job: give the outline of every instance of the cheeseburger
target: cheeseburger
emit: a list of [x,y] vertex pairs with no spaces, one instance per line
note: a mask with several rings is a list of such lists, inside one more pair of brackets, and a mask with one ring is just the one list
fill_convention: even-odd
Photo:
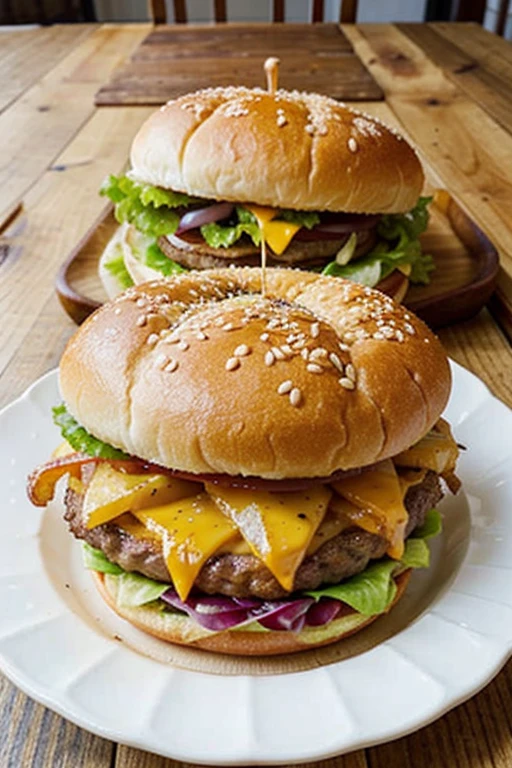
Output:
[[428,224],[427,198],[420,196],[425,177],[415,152],[402,137],[376,119],[321,95],[279,90],[275,92],[239,87],[205,89],[170,101],[146,121],[132,142],[130,171],[122,177],[109,176],[101,191],[113,201],[119,227],[100,261],[100,274],[110,297],[132,284],[190,269],[259,265],[263,248],[269,266],[291,266],[346,278],[381,289],[401,301],[409,283],[428,283],[434,260],[421,252],[419,237]]
[[420,320],[383,294],[357,284],[297,270],[268,269],[265,294],[261,294],[262,272],[257,267],[185,273],[131,288],[90,316],[67,344],[60,366],[60,388],[64,403],[53,410],[65,440],[49,462],[31,473],[28,495],[40,507],[53,497],[58,479],[68,475],[64,515],[72,534],[83,542],[86,567],[91,569],[102,597],[124,620],[167,641],[230,654],[270,654],[292,652],[330,643],[357,630],[388,611],[404,591],[412,569],[429,565],[428,539],[441,530],[437,506],[445,484],[455,492],[459,484],[454,472],[458,451],[447,423],[439,418],[450,392],[450,369],[439,341]]

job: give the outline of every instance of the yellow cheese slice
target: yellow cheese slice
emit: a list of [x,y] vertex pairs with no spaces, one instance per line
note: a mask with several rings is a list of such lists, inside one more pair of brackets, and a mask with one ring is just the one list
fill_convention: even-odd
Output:
[[388,551],[389,556],[399,560],[402,555],[404,546],[404,533],[408,517],[403,501],[403,492],[392,460],[386,460],[378,464],[373,470],[364,472],[355,476],[347,478],[332,484],[338,494],[349,501],[361,511],[355,516],[354,523],[365,530],[384,536],[390,544]]
[[394,457],[394,461],[397,466],[417,467],[430,469],[440,474],[454,470],[459,452],[458,447],[451,433],[450,426],[441,418],[436,424],[436,429],[429,432],[417,443],[407,450]]
[[135,517],[144,524],[147,529],[161,538],[164,555],[175,589],[182,600],[186,599],[200,570],[208,558],[230,539],[235,539],[239,534],[237,527],[221,511],[212,499],[204,492],[195,496],[182,499],[169,504],[145,510],[138,510],[134,512]]
[[98,466],[87,488],[84,500],[83,513],[87,528],[90,529],[107,522],[126,512],[166,503],[197,493],[201,486],[198,484],[159,474],[130,474],[117,471],[109,464],[105,462]]
[[330,501],[325,515],[320,525],[314,535],[307,549],[306,554],[308,556],[312,554],[324,544],[339,534],[345,529],[354,525],[353,519],[360,510],[345,499],[335,494]]
[[280,584],[288,591],[292,591],[295,574],[305,555],[307,549],[326,512],[332,493],[326,486],[317,486],[303,492],[283,493],[275,493],[221,488],[207,483],[206,489],[225,514],[233,520],[255,555],[264,562]]
[[419,469],[414,469],[400,468],[397,472],[404,499],[408,489],[411,487],[420,483],[424,480],[427,472],[427,468]]
[[275,254],[280,255],[285,251],[294,236],[301,226],[285,221],[274,221],[278,214],[276,209],[266,207],[251,205],[244,206],[254,215],[257,221],[264,239],[272,249]]

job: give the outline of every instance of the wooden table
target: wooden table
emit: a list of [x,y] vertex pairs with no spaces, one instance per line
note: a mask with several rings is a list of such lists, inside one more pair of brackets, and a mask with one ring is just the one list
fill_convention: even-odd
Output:
[[[0,312],[0,407],[16,397],[38,376],[57,365],[62,348],[74,328],[57,303],[53,286],[54,275],[63,259],[98,216],[105,202],[96,195],[98,186],[107,173],[122,171],[133,135],[151,110],[145,107],[94,107],[94,94],[109,79],[115,67],[128,57],[150,31],[150,25],[78,25],[2,33],[0,39]],[[512,347],[494,317],[510,331],[512,327],[507,306],[512,306],[512,46],[474,25],[435,24],[431,25],[363,25],[344,28],[355,49],[386,94],[386,102],[364,103],[364,108],[399,126],[418,146],[430,177],[446,186],[499,247],[502,262],[498,299],[475,319],[442,332],[441,336],[451,357],[480,376],[497,396],[512,405]],[[317,764],[326,768],[465,767],[509,768],[512,764],[511,664],[482,692],[427,728],[399,741]],[[82,731],[24,696],[5,680],[0,680],[0,765],[12,768],[79,768],[179,768],[180,764],[108,742]],[[24,207],[23,224],[9,247],[2,241],[1,230],[20,201]]]

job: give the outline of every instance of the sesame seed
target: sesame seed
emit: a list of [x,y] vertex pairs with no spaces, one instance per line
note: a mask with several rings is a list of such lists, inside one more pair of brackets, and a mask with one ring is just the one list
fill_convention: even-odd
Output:
[[352,137],[350,137],[347,142],[350,152],[355,153],[358,151],[358,144],[356,140]]
[[287,356],[292,356],[294,353],[292,349],[288,344],[283,344],[285,345],[281,345],[280,349],[281,349],[283,353]]
[[183,340],[179,342],[178,347],[181,351],[187,351],[189,348],[189,344],[187,341]]
[[146,301],[144,298],[140,298],[136,301],[136,305],[140,308],[144,307],[146,303]]
[[148,336],[146,343],[149,345],[153,345],[156,344],[159,339],[159,338],[158,334],[153,333]]
[[345,371],[346,377],[353,381],[355,381],[356,375],[355,369],[353,365],[354,364],[348,363],[345,367]]
[[308,134],[312,135],[314,133],[315,129],[313,125],[308,123],[305,128],[305,130]]
[[120,315],[121,313],[121,309],[120,307],[116,307],[114,311],[115,316],[116,315]]
[[307,366],[307,370],[312,373],[319,374],[323,373],[323,368],[319,365],[315,363],[309,363]]
[[230,331],[233,330],[233,324],[231,323],[227,323],[222,326],[222,330],[226,331]]
[[310,333],[312,337],[313,338],[317,338],[319,335],[320,330],[319,323],[313,323],[310,328]]
[[280,348],[276,347],[272,347],[271,350],[274,356],[277,360],[283,360],[285,359],[285,355]]
[[165,337],[165,343],[172,344],[177,344],[180,340],[179,336],[175,334],[172,334]]
[[260,335],[260,340],[264,342],[268,341],[269,337],[269,334],[265,332]]
[[425,338],[424,341],[424,343],[429,344],[430,342],[431,341],[427,338]]
[[309,356],[309,351],[307,348],[303,348],[301,351],[301,356],[304,360],[308,360]]
[[172,372],[176,371],[179,365],[178,361],[172,358],[171,358],[168,364],[165,366],[164,370],[168,372]]
[[240,366],[240,361],[237,357],[232,357],[227,360],[225,367],[226,371],[232,371],[236,369]]
[[346,344],[340,341],[338,345],[341,351],[348,352],[350,349],[350,347]]
[[353,390],[355,388],[355,384],[353,380],[345,377],[339,379],[339,384],[344,388],[349,390]]
[[415,330],[413,326],[409,323],[405,323],[404,328],[406,332],[410,335],[415,335]]
[[284,114],[279,114],[277,117],[277,123],[278,127],[282,127],[287,124],[287,120]]
[[404,340],[404,335],[401,331],[397,329],[395,333],[396,339],[400,342],[402,343]]
[[297,407],[300,405],[302,398],[302,394],[300,390],[301,389],[295,387],[295,388],[291,389],[290,393],[289,394],[289,399],[292,406]]
[[243,357],[248,355],[251,353],[251,349],[245,344],[240,344],[234,351],[234,355],[237,357]]
[[377,340],[380,340],[385,338],[384,334],[382,332],[378,331],[373,333],[373,338]]
[[270,366],[274,364],[275,360],[274,353],[270,350],[266,352],[264,360],[266,366]]
[[329,360],[340,373],[343,373],[343,365],[340,359],[336,353],[330,353],[329,356]]
[[196,334],[196,338],[199,340],[207,340],[208,338],[208,337],[204,332],[200,331]]
[[293,388],[293,385],[291,380],[287,380],[282,382],[279,386],[277,390],[278,394],[282,395],[290,393]]
[[137,318],[136,323],[136,325],[139,327],[143,327],[146,323],[147,322],[147,318],[143,315],[141,315]]
[[155,361],[155,363],[158,367],[162,367],[163,365],[167,363],[168,359],[166,355],[162,353],[158,355]]
[[310,356],[311,359],[314,360],[325,358],[327,357],[327,351],[326,349],[321,347],[317,347],[311,351]]

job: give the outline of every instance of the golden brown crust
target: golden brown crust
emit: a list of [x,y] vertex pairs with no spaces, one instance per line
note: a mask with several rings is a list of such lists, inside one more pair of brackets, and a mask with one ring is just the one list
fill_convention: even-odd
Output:
[[245,268],[194,272],[137,286],[98,310],[78,330],[65,349],[60,368],[60,389],[72,415],[96,437],[149,461],[187,472],[254,475],[266,478],[323,477],[341,469],[364,466],[389,457],[412,445],[435,423],[446,403],[450,388],[450,373],[447,358],[438,340],[420,320],[382,294],[348,281],[287,269],[267,270],[267,298],[261,298],[261,269]]
[[[383,615],[367,617],[354,613],[332,622],[324,628],[309,628],[297,633],[291,632],[259,632],[238,630],[212,633],[199,627],[194,620],[186,616],[158,611],[147,607],[129,608],[117,606],[113,584],[106,581],[103,573],[91,572],[100,594],[107,604],[121,617],[140,629],[164,641],[197,648],[217,653],[246,656],[287,654],[319,647],[336,642],[361,630]],[[412,570],[407,570],[395,578],[397,590],[393,603],[389,606],[388,611],[392,609],[405,592]]]
[[406,211],[414,207],[423,185],[423,173],[417,155],[403,138],[374,118],[326,97],[315,94],[279,91],[274,96],[262,90],[230,87],[204,90],[184,96],[168,103],[146,121],[133,141],[131,160],[134,177],[145,182],[202,197],[239,202],[249,202],[285,208],[371,213],[393,213]]

